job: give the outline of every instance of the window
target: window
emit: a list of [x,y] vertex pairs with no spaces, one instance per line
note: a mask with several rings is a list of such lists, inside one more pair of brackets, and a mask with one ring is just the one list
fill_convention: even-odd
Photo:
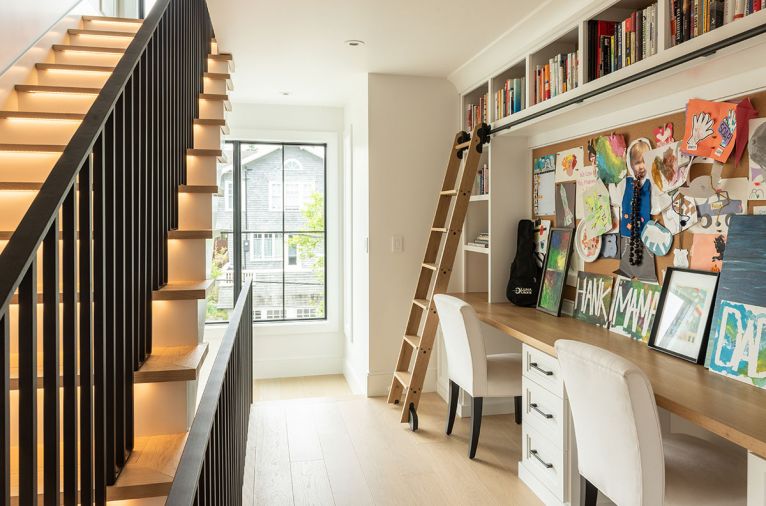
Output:
[[281,235],[270,233],[255,233],[249,235],[250,239],[243,241],[243,248],[246,253],[249,249],[249,259],[252,261],[261,260],[278,259],[281,246]]
[[316,308],[311,308],[306,307],[302,308],[296,308],[296,319],[308,319],[316,317]]
[[233,181],[229,180],[224,183],[224,205],[225,211],[233,211],[233,191],[232,193],[233,185]]
[[266,311],[266,319],[269,320],[282,320],[283,318],[283,309],[269,309],[267,310]]
[[[316,191],[313,182],[302,182],[300,183],[285,183],[284,198],[284,210],[299,210],[306,201]],[[269,210],[281,212],[283,196],[282,189],[282,183],[279,181],[272,181],[269,185]]]
[[297,247],[291,239],[295,236],[289,236],[287,248],[287,266],[298,266],[298,252]]

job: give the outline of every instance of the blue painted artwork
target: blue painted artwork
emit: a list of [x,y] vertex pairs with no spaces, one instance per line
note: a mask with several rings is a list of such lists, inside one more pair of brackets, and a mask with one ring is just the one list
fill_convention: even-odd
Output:
[[534,160],[534,173],[541,173],[555,170],[556,166],[556,154],[550,154],[548,155],[544,155]]

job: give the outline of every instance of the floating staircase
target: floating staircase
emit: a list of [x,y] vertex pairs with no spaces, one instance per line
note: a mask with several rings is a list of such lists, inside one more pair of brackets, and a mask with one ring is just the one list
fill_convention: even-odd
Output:
[[[231,107],[228,101],[233,63],[231,55],[220,54],[212,39],[206,72],[202,76],[204,91],[199,96],[199,117],[193,120],[193,147],[187,151],[185,184],[177,186],[178,210],[177,229],[167,230],[167,284],[151,294],[152,346],[150,355],[133,374],[134,447],[115,483],[106,490],[109,501],[163,497],[168,493],[196,407],[199,372],[208,354],[207,344],[203,342],[206,297],[213,280],[206,280],[206,241],[212,238],[212,195],[217,193],[216,164],[222,156],[222,135],[227,133],[226,113]],[[54,44],[45,61],[37,63],[25,82],[18,84],[0,111],[0,253],[4,250],[41,187],[141,26],[142,20],[90,16],[83,16],[79,27],[69,29],[60,44]],[[19,426],[16,415],[19,411],[19,305],[16,297],[8,308],[10,324],[10,422],[11,462],[18,462]],[[43,350],[43,320],[40,299],[37,312],[37,350]],[[11,504],[20,504],[17,493],[19,477],[11,467]],[[42,501],[44,471],[41,444],[38,477],[39,496]],[[43,288],[42,253],[38,251],[37,284]],[[37,441],[44,441],[43,416],[37,416]],[[38,388],[43,389],[43,358],[38,358]],[[38,412],[43,413],[43,390],[38,390]]]

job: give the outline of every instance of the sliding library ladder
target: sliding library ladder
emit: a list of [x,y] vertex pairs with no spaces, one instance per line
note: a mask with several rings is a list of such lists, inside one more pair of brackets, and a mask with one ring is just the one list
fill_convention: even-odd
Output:
[[[489,139],[489,127],[483,124],[474,129],[473,135],[463,132],[457,133],[451,150],[446,171],[417,284],[387,402],[398,404],[404,392],[405,398],[402,408],[401,422],[408,422],[413,430],[417,430],[417,408],[438,325],[438,318],[432,297],[447,290],[460,238],[481,156],[482,147]],[[417,352],[411,369],[413,352]]]

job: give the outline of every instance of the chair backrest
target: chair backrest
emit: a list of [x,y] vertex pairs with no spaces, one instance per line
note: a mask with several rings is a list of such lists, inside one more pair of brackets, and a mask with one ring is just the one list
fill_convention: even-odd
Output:
[[473,397],[484,397],[487,392],[487,360],[484,342],[479,319],[471,305],[457,298],[442,294],[436,294],[434,300],[440,321],[446,351],[448,367],[448,377]]
[[600,348],[570,340],[559,340],[555,344],[563,380],[569,400],[576,436],[579,473],[619,506],[649,506],[662,505],[664,501],[664,460],[661,431],[652,388],[648,379],[638,367],[621,357]]

